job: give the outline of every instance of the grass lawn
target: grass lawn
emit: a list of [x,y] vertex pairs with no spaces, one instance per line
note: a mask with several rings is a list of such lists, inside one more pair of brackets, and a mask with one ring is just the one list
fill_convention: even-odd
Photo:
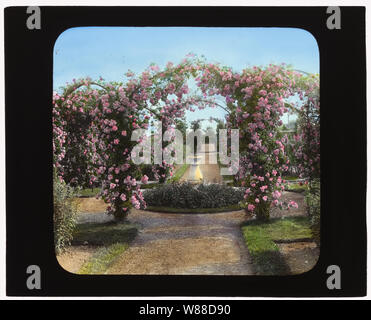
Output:
[[77,225],[72,243],[74,245],[78,245],[87,244],[97,246],[97,250],[89,260],[83,264],[78,272],[80,274],[103,274],[129,246],[130,242],[134,239],[138,231],[135,225],[124,223],[116,223],[110,222],[105,224],[86,223]]
[[308,190],[308,189],[307,185],[302,184],[301,186],[299,183],[290,183],[292,184],[288,184],[285,188],[286,191],[299,192],[304,192]]
[[175,173],[171,178],[167,180],[167,183],[171,183],[178,182],[180,180],[187,170],[189,168],[190,164],[185,163],[177,169]]
[[283,176],[282,179],[289,181],[293,181],[299,179],[298,177],[294,176]]
[[242,230],[246,244],[256,266],[258,274],[271,275],[288,274],[288,267],[279,252],[278,246],[276,245],[275,241],[284,240],[290,240],[308,238],[312,238],[312,235],[310,227],[310,222],[308,217],[290,217],[286,218],[271,219],[269,222],[261,222],[254,220],[246,223],[242,226]]
[[157,212],[174,213],[215,213],[233,211],[241,210],[242,209],[240,205],[236,204],[228,207],[212,208],[197,208],[193,209],[189,208],[177,208],[161,206],[148,206],[145,210]]
[[99,193],[101,189],[99,188],[88,188],[86,189],[82,189],[77,192],[78,196],[81,197],[94,197]]

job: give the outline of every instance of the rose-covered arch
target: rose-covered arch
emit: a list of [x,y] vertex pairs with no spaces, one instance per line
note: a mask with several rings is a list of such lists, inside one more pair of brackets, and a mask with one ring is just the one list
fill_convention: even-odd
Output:
[[[286,102],[289,97],[296,96],[306,104],[313,103],[319,106],[318,89],[318,78],[311,76],[305,76],[283,65],[270,65],[266,67],[255,67],[236,72],[228,67],[209,63],[196,57],[188,57],[176,66],[169,62],[161,71],[156,65],[152,65],[138,76],[128,71],[126,83],[106,83],[102,80],[95,82],[89,79],[77,81],[65,88],[62,94],[55,93],[53,97],[53,136],[54,166],[58,176],[70,184],[83,185],[92,185],[98,181],[102,184],[101,196],[109,204],[108,211],[118,219],[125,218],[131,207],[145,206],[144,199],[137,182],[140,178],[145,184],[147,178],[141,174],[140,167],[131,161],[131,151],[136,142],[130,140],[133,130],[140,128],[147,129],[153,117],[162,121],[163,129],[174,127],[176,119],[184,116],[186,110],[218,106],[217,98],[223,97],[228,112],[226,119],[228,129],[236,128],[240,129],[240,152],[239,171],[235,178],[241,186],[246,187],[245,202],[246,208],[260,218],[268,218],[271,205],[294,207],[295,203],[284,204],[280,200],[283,184],[282,174],[287,170],[290,161],[285,153],[286,136],[279,136],[278,128],[282,123],[280,119],[289,108],[295,108],[294,104]],[[168,175],[172,168],[171,164],[163,163],[154,167],[159,177]],[[193,93],[187,85],[190,78],[195,79],[199,93]]]

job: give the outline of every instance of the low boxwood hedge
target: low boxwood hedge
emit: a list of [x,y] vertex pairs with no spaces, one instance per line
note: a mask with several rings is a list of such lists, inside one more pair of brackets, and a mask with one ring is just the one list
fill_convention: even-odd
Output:
[[243,200],[244,192],[244,188],[237,188],[220,184],[193,184],[185,182],[186,183],[179,183],[165,184],[149,190],[145,190],[144,194],[144,198],[148,206],[158,206],[178,208],[217,208],[226,207],[237,204]]

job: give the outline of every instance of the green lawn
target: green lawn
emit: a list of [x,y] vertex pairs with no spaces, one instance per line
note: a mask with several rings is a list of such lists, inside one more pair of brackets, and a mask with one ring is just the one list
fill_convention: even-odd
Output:
[[129,245],[125,243],[117,243],[107,247],[103,247],[97,250],[94,254],[88,261],[84,263],[78,272],[78,274],[104,274],[105,272],[116,260],[128,247]]
[[278,247],[274,241],[281,240],[290,240],[308,238],[312,238],[309,218],[305,217],[289,217],[285,218],[272,219],[268,222],[260,222],[255,220],[248,222],[242,226],[242,230],[246,244],[259,274],[270,275],[288,274],[288,268],[279,252]]
[[299,179],[298,177],[294,176],[283,176],[282,179],[290,181],[293,181]]
[[128,223],[116,223],[110,222],[105,224],[86,223],[77,225],[72,243],[74,245],[80,245],[85,244],[97,246],[97,250],[89,260],[83,264],[78,273],[81,274],[103,274],[129,246],[130,242],[134,239],[138,231],[137,227]]
[[86,189],[82,189],[77,192],[78,196],[83,197],[94,197],[99,193],[101,189],[99,188],[88,188]]
[[308,189],[307,185],[302,184],[301,186],[299,183],[289,183],[291,184],[287,184],[287,186],[285,188],[286,191],[299,192],[304,192],[308,190]]
[[185,173],[186,172],[190,165],[191,164],[184,163],[183,165],[179,167],[171,178],[167,180],[167,183],[174,183],[179,181]]

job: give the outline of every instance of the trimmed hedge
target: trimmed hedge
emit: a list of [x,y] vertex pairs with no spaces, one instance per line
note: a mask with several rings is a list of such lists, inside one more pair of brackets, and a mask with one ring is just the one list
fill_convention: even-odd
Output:
[[243,200],[244,193],[244,189],[231,187],[226,185],[218,184],[193,184],[185,182],[186,183],[180,183],[166,184],[150,190],[145,190],[144,194],[144,198],[148,206],[158,206],[178,208],[217,208],[226,207],[237,204]]

